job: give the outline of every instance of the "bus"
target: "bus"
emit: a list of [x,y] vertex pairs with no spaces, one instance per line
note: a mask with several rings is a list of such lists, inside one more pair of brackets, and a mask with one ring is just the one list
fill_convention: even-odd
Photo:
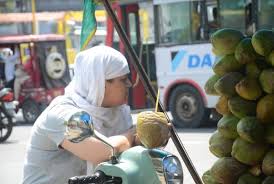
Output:
[[[132,0],[129,4],[124,0],[120,0],[119,8],[115,7],[120,22],[122,22],[131,42],[136,49],[137,53],[141,53],[140,48],[142,38],[140,38],[140,29],[144,24],[138,13],[140,14],[140,8],[147,11],[152,22],[148,23],[149,29],[153,28],[154,40],[149,43],[150,52],[153,56],[149,59],[148,64],[150,68],[150,73],[156,73],[157,88],[160,90],[160,100],[164,104],[165,108],[171,112],[174,124],[178,127],[196,128],[201,126],[209,117],[217,102],[217,97],[207,95],[204,90],[204,86],[209,77],[213,74],[212,67],[216,58],[212,51],[212,47],[210,43],[210,35],[217,30],[221,28],[231,28],[239,30],[247,35],[252,35],[256,30],[263,29],[274,29],[274,0],[171,0],[155,0],[145,1],[141,0],[137,1]],[[108,28],[108,34],[113,35],[112,29]],[[123,50],[123,45],[120,43],[119,47]],[[142,63],[147,68],[146,63]]]

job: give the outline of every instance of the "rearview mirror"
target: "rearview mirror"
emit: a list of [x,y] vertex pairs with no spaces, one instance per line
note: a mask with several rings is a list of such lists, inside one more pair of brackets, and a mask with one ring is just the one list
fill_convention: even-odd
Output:
[[94,128],[94,126],[92,118],[88,113],[84,111],[79,111],[81,112],[77,112],[71,116],[71,118],[65,123],[66,125],[66,130],[65,137],[72,142],[77,143],[89,137],[94,137],[98,139],[107,145],[112,149],[112,156],[114,156],[115,155],[114,148],[109,142],[108,144],[107,137],[97,132]]

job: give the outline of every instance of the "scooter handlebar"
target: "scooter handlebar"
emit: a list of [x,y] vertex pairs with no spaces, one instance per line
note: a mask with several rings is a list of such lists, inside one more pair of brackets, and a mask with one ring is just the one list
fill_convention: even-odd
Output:
[[96,182],[97,176],[93,175],[91,176],[77,176],[73,177],[68,180],[68,184],[92,184]]
[[75,176],[73,177],[68,180],[68,184],[103,184],[107,182],[109,183],[116,184],[122,184],[122,179],[118,177],[114,177],[105,175],[105,173],[101,171],[96,171],[93,175],[89,176]]

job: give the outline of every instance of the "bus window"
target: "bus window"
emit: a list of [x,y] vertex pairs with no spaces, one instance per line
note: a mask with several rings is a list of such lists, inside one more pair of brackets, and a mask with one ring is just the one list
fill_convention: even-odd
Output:
[[197,1],[194,1],[190,3],[191,9],[191,17],[190,21],[191,25],[191,37],[193,42],[198,41],[196,40],[201,40],[203,36],[200,34],[202,34],[201,29],[201,2]]
[[250,36],[254,33],[253,27],[253,23],[252,19],[254,15],[252,14],[254,13],[252,7],[253,6],[255,5],[250,2],[248,2],[245,7],[245,20],[246,30],[246,34]]
[[[113,33],[113,38],[112,47],[116,49],[116,50],[120,50],[121,51],[119,47],[120,38],[118,33],[114,27],[113,31],[112,35]],[[116,9],[115,11],[116,15],[119,20],[119,16]],[[120,23],[122,23],[121,21]]]
[[57,22],[55,21],[40,21],[39,20],[38,25],[39,34],[52,34],[57,33]]
[[0,35],[7,35],[8,32],[10,35],[14,35],[19,34],[19,31],[22,30],[17,24],[13,23],[1,23],[0,31]]
[[228,0],[230,1],[224,0],[220,0],[219,3],[220,15],[220,19],[221,27],[225,28],[226,27],[235,29],[245,33],[245,7],[246,3],[245,0]]
[[211,35],[213,33],[220,28],[220,25],[218,19],[218,14],[217,1],[209,1],[211,2],[207,2],[206,7],[207,17],[208,29],[208,33],[207,37]]
[[158,42],[161,44],[175,44],[192,43],[202,39],[201,32],[201,5],[202,1],[184,1],[180,2],[167,3],[159,4],[156,8],[157,25],[158,37]]
[[258,29],[273,29],[274,27],[273,16],[274,18],[274,0],[258,0]]
[[189,2],[180,2],[178,3],[161,4],[157,6],[157,13],[160,14],[155,17],[159,18],[157,20],[159,28],[155,29],[160,32],[159,33],[158,40],[160,44],[163,43],[177,44],[182,43],[189,43],[191,38],[190,33],[190,23],[189,18],[190,20],[189,9]]
[[139,3],[139,9],[140,27],[140,31],[142,43],[146,43],[144,44],[151,43],[155,43],[154,25],[154,21],[153,6],[152,2],[143,2]]
[[131,45],[136,46],[138,41],[137,30],[136,32],[137,28],[136,25],[137,27],[136,14],[134,13],[129,13],[128,17],[129,21],[130,33],[130,39]]

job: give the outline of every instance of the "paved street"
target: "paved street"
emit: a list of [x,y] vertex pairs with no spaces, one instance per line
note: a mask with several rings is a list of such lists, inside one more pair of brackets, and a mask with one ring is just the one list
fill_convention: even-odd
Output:
[[[208,142],[210,137],[215,130],[216,129],[210,128],[212,129],[203,128],[201,129],[195,129],[179,130],[177,131],[180,138],[192,162],[200,176],[207,170],[209,169],[216,159],[216,157],[212,155],[209,151],[208,146]],[[183,159],[180,159],[183,166],[184,174],[184,184],[195,184],[191,176],[182,160]],[[170,140],[166,148],[166,150],[174,154],[180,158],[179,154],[176,149],[172,141],[173,140]]]
[[[0,183],[3,184],[16,184],[20,183],[22,175],[23,162],[25,153],[26,144],[29,138],[31,127],[30,125],[23,124],[15,126],[11,136],[6,142],[0,145]],[[182,141],[196,169],[200,175],[211,166],[216,159],[213,155],[209,153],[208,148],[208,140],[210,136],[214,130],[213,128],[201,128],[203,129],[198,129],[178,130],[178,134]],[[195,184],[191,177],[184,164],[183,163],[185,175],[184,184]],[[166,148],[168,151],[178,155],[178,153],[172,141],[170,140]],[[19,120],[22,121],[21,117],[19,116]]]

